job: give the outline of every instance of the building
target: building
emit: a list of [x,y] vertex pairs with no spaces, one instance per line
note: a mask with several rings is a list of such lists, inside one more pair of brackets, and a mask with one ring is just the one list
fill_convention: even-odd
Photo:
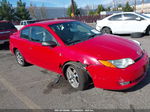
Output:
[[139,12],[142,13],[140,12],[145,13],[150,13],[150,3],[144,3],[146,4],[137,5],[136,8],[136,12]]

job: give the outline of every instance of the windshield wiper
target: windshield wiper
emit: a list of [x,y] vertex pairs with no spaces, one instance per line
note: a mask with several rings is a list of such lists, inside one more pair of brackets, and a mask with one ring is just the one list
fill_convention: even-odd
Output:
[[83,41],[79,39],[79,40],[72,41],[68,43],[70,45]]
[[92,38],[96,36],[98,34],[94,34],[92,35],[91,35],[87,38]]

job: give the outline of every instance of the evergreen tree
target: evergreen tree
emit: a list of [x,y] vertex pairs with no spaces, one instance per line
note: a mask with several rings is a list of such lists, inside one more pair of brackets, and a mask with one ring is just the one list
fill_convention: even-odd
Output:
[[111,11],[111,7],[108,7],[104,10],[108,11]]
[[96,12],[92,11],[89,11],[88,14],[89,15],[91,16],[96,15]]
[[128,1],[123,9],[123,11],[128,12],[132,12],[134,10],[129,4],[129,3]]
[[27,20],[31,19],[30,16],[29,12],[26,8],[26,3],[22,2],[22,0],[21,0],[17,1],[16,15],[18,20],[19,21],[23,20]]
[[[75,1],[73,1],[74,9],[74,11],[75,15],[73,16],[79,16],[80,14],[80,10],[79,10]],[[70,6],[67,10],[67,15],[71,17],[73,12],[72,9],[72,5],[70,5]]]
[[5,20],[12,21],[16,19],[15,12],[15,11],[11,4],[6,0],[2,0],[1,2],[0,0],[0,20]]
[[98,5],[97,12],[97,14],[100,14],[101,11],[105,11],[105,7],[104,9],[103,5]]

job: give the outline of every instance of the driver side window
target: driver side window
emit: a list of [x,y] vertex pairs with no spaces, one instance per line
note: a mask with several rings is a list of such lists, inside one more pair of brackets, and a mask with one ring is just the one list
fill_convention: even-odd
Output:
[[39,42],[39,43],[48,41],[52,41],[56,42],[55,38],[45,29],[41,27],[37,26],[35,26],[31,28],[31,41]]

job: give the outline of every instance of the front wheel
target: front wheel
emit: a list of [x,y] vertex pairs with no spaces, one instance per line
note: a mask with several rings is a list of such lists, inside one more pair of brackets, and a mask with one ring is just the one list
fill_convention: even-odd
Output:
[[69,83],[73,88],[80,90],[84,90],[88,88],[89,84],[89,77],[86,71],[82,69],[77,66],[73,65],[70,65],[66,70],[66,76]]
[[110,28],[106,27],[104,28],[100,31],[104,34],[112,34],[112,32]]

